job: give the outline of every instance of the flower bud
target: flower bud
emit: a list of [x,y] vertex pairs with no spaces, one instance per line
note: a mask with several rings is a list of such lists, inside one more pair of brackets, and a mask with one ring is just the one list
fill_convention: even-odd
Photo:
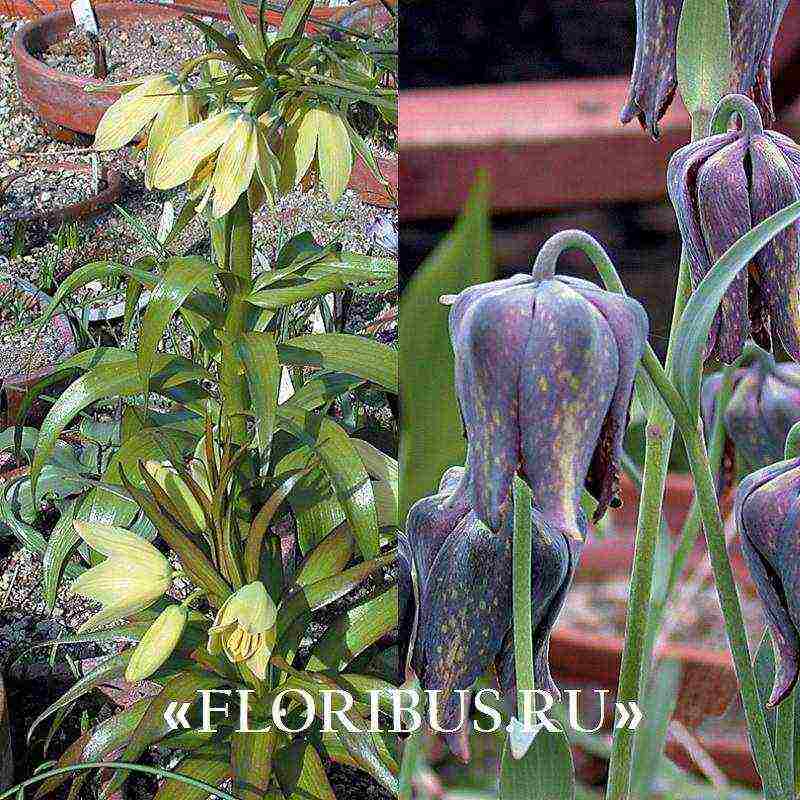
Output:
[[647,339],[647,316],[638,301],[602,290],[587,281],[561,276],[538,279],[526,274],[510,278],[472,287],[458,295],[450,314],[450,332],[455,354],[456,388],[468,440],[467,475],[469,502],[478,518],[496,532],[502,527],[515,474],[519,471],[532,489],[534,506],[551,528],[575,539],[582,536],[576,514],[584,487],[599,501],[595,519],[599,519],[615,498],[619,461],[632,393],[635,370]]
[[170,605],[162,612],[149,628],[136,647],[127,666],[125,674],[126,680],[133,682],[147,679],[157,671],[171,655],[181,638],[188,619],[188,610],[181,605]]
[[[637,14],[636,50],[628,97],[620,116],[624,124],[636,117],[644,129],[649,131],[654,138],[659,138],[658,121],[662,118],[672,101],[677,86],[676,53],[678,24],[683,7],[683,0],[636,0]],[[729,91],[746,95],[753,99],[766,120],[771,124],[774,119],[771,92],[770,73],[774,42],[789,0],[731,0],[728,4],[731,29],[733,67]]]
[[[683,147],[673,155],[668,168],[668,191],[675,210],[690,266],[693,286],[697,286],[713,265],[731,245],[765,219],[800,198],[800,147],[783,135],[762,128],[758,112],[746,97],[731,96],[721,101],[729,108],[734,107],[743,119],[742,130],[708,137]],[[730,364],[741,355],[744,343],[750,336],[765,349],[770,349],[772,337],[776,337],[794,360],[800,360],[800,316],[796,289],[800,243],[800,226],[794,223],[775,236],[738,275],[724,296],[711,332],[706,355]]]
[[[466,470],[454,467],[444,474],[438,494],[418,501],[409,512],[405,536],[401,537],[400,578],[401,630],[408,635],[409,661],[424,690],[438,690],[438,720],[441,728],[456,728],[460,715],[459,690],[467,690],[489,667],[495,668],[501,689],[512,710],[516,705],[512,619],[512,572],[513,514],[506,514],[502,528],[496,533],[484,525],[468,504]],[[558,694],[549,671],[548,652],[550,633],[565,600],[583,545],[559,533],[534,514],[532,545],[532,614],[536,687]],[[463,738],[457,732],[446,737],[453,752],[467,759]],[[413,593],[412,570],[417,579],[418,603]],[[582,513],[578,521],[584,534],[587,522]]]
[[797,568],[800,553],[800,459],[792,459],[766,467],[750,475],[741,483],[736,496],[735,514],[744,556],[759,597],[764,606],[766,622],[772,638],[776,664],[775,680],[768,706],[773,707],[782,702],[791,692],[797,680],[800,667],[800,575]]
[[130,616],[148,607],[160,599],[170,586],[173,571],[166,557],[151,544],[135,534],[123,529],[101,524],[74,521],[74,529],[91,548],[108,557],[102,563],[87,570],[72,583],[71,591],[99,602],[104,607],[80,628],[80,632],[95,630],[108,622]]
[[[800,420],[800,366],[793,363],[777,363],[768,356],[736,371],[733,381],[733,392],[723,418],[727,438],[749,469],[757,469],[782,460],[787,436],[793,425]],[[709,428],[713,423],[715,402],[723,374],[717,373],[705,379],[701,396],[704,420]]]
[[209,629],[208,652],[213,655],[223,652],[233,664],[244,663],[260,680],[265,678],[266,668],[276,641],[276,631],[277,609],[262,582],[256,581],[241,588],[229,597],[217,612],[213,626]]
[[169,496],[182,513],[182,518],[187,521],[191,520],[196,528],[201,531],[206,530],[206,519],[203,510],[194,495],[174,467],[167,463],[163,464],[155,461],[147,461],[144,465],[145,469]]

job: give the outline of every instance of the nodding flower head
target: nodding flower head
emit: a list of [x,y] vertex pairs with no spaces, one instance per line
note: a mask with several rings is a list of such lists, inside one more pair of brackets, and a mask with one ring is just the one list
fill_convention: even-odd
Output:
[[[668,191],[673,204],[691,268],[692,281],[695,288],[727,249],[759,223],[800,198],[800,147],[788,138],[774,131],[764,130],[757,110],[745,96],[729,96],[721,101],[715,116],[737,112],[743,121],[741,130],[711,136],[683,147],[673,155],[668,168]],[[724,296],[711,332],[706,355],[730,364],[741,355],[745,341],[750,337],[767,350],[771,348],[772,338],[777,338],[794,360],[800,360],[800,272],[797,265],[800,252],[800,225],[794,223],[775,236],[738,275]]]
[[[777,363],[766,353],[764,357],[736,371],[733,380],[733,392],[723,415],[723,421],[729,446],[739,455],[747,468],[753,471],[783,459],[787,436],[792,426],[800,420],[800,366],[792,362]],[[701,398],[704,419],[708,428],[713,424],[716,397],[722,383],[722,373],[715,373],[704,380]]]
[[800,523],[800,458],[780,462],[751,474],[741,483],[736,496],[735,515],[744,555],[759,597],[764,607],[766,622],[771,634],[776,660],[776,675],[768,706],[775,706],[788,697],[797,681],[800,664]]
[[[684,0],[636,0],[637,14],[637,32],[635,58],[628,96],[620,115],[621,121],[626,124],[635,118],[656,139],[659,135],[658,122],[671,104],[677,85],[676,54],[678,26]],[[789,0],[728,0],[731,30],[733,67],[729,91],[750,96],[770,125],[774,119],[770,75],[773,48],[779,27]]]
[[467,480],[471,507],[480,520],[495,532],[503,526],[514,476],[519,472],[531,487],[534,505],[548,527],[574,539],[582,536],[576,512],[584,486],[599,501],[595,519],[599,519],[615,498],[619,459],[630,405],[635,371],[647,339],[648,321],[642,306],[633,299],[599,289],[596,285],[574,277],[521,275],[475,286],[458,295],[450,313],[450,333],[455,355],[455,383],[468,443]]
[[[461,725],[459,690],[468,690],[487,669],[494,669],[503,695],[512,713],[516,706],[516,692],[512,619],[512,570],[513,514],[507,515],[499,532],[491,531],[470,508],[465,470],[453,467],[444,474],[437,494],[418,501],[409,512],[405,535],[400,537],[400,624],[402,640],[408,643],[405,658],[424,689],[439,691],[437,709],[439,728],[454,729]],[[532,613],[536,687],[559,695],[550,673],[548,658],[550,634],[563,605],[582,550],[582,544],[552,528],[532,510],[534,517],[532,544]],[[466,761],[469,755],[465,739],[455,732],[445,736],[452,751]],[[578,510],[578,524],[583,534],[587,525],[586,517]]]

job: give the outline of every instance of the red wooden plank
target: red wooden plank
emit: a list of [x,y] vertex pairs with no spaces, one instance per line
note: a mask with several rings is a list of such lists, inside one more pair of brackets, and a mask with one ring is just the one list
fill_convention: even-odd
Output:
[[662,122],[662,138],[656,144],[634,123],[622,127],[617,116],[627,93],[627,79],[613,78],[401,92],[399,126],[401,219],[454,215],[461,206],[479,168],[485,169],[492,179],[494,208],[499,211],[557,208],[618,200],[650,200],[663,195],[666,163],[670,153],[688,139],[686,111],[676,102]]

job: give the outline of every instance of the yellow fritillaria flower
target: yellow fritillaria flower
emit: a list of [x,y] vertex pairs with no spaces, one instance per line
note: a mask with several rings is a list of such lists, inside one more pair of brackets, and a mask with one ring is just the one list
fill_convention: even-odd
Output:
[[146,679],[155,673],[170,656],[180,640],[188,620],[188,610],[180,605],[171,605],[166,608],[153,623],[144,635],[136,647],[126,668],[125,677],[130,683]]
[[146,188],[152,188],[154,175],[171,141],[198,120],[199,106],[196,97],[185,92],[185,88],[175,75],[160,75],[144,79],[140,85],[122,95],[105,113],[98,126],[95,136],[95,150],[112,150],[121,147],[129,142],[152,121],[148,139],[145,179]]
[[229,597],[218,611],[213,626],[209,629],[208,652],[213,655],[223,652],[233,664],[244,663],[260,679],[264,680],[267,665],[276,641],[276,629],[277,609],[262,582],[256,581],[243,587]]
[[275,180],[271,173],[266,175],[268,169],[274,169],[275,157],[271,152],[257,120],[250,115],[237,109],[218,113],[190,127],[174,139],[167,148],[153,177],[153,185],[161,189],[171,189],[191,179],[202,162],[216,153],[216,161],[206,196],[206,201],[213,191],[213,216],[219,218],[231,210],[242,193],[248,190],[254,177],[258,177],[269,193]]
[[71,588],[72,593],[81,595],[99,602],[104,607],[80,628],[80,632],[95,630],[110,621],[130,616],[148,607],[162,597],[170,585],[173,571],[167,559],[152,544],[127,530],[103,524],[74,521],[74,527],[76,532],[89,546],[107,557],[102,563],[89,569],[75,580]]

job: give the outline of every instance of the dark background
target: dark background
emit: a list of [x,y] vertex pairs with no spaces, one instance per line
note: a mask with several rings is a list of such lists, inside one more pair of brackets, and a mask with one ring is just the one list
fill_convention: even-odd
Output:
[[[464,85],[629,75],[635,48],[635,0],[538,0],[435,2],[407,1],[401,15],[401,90]],[[651,341],[657,351],[664,351],[681,245],[670,204],[666,201],[654,204],[629,203],[577,208],[556,213],[541,212],[496,216],[493,221],[497,261],[502,276],[525,268],[544,240],[555,231],[570,227],[581,227],[596,236],[609,251],[630,293],[643,302],[651,316]],[[405,282],[452,224],[452,220],[414,221],[400,224],[400,261],[402,278]],[[582,256],[576,254],[563,260],[567,271],[597,280]]]

